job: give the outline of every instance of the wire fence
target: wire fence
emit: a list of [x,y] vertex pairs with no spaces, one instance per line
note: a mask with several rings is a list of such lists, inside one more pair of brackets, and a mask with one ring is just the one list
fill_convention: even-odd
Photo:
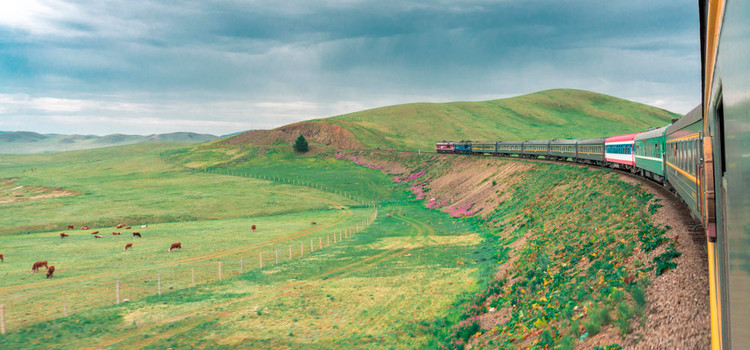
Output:
[[[137,270],[117,276],[86,276],[74,277],[72,282],[52,281],[54,291],[50,291],[49,287],[42,289],[35,286],[18,285],[5,287],[13,291],[4,291],[5,296],[0,301],[0,333],[5,334],[7,330],[19,329],[31,324],[66,316],[110,304],[116,304],[154,296],[163,296],[169,293],[223,280],[254,270],[271,268],[292,260],[305,258],[316,252],[341,243],[357,234],[375,221],[378,214],[376,206],[371,215],[343,229],[306,236],[283,242],[271,242],[259,248],[249,249],[214,257],[198,256],[168,268],[157,268],[152,274]],[[75,288],[69,286],[75,284]]]

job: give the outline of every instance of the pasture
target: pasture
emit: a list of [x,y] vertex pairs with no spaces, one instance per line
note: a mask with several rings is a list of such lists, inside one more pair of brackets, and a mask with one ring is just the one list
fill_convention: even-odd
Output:
[[12,198],[12,188],[20,186],[56,189],[61,188],[76,194],[71,196],[31,199],[1,204],[0,235],[56,230],[64,231],[67,225],[101,227],[124,223],[136,225],[164,222],[210,220],[243,217],[249,217],[325,209],[335,205],[355,205],[354,201],[332,194],[303,187],[284,185],[257,179],[189,172],[180,167],[162,162],[158,153],[178,146],[163,144],[141,144],[137,145],[92,150],[28,156],[0,155],[0,179],[18,178],[10,188],[4,188],[3,196]]
[[[214,173],[193,172],[158,159],[171,145],[138,145],[49,155],[0,157],[0,178],[16,178],[12,187],[63,189],[76,195],[38,198],[26,194],[0,207],[4,214],[0,220],[0,249],[7,259],[0,266],[0,304],[5,304],[8,333],[0,338],[0,347],[51,348],[278,347],[318,348],[368,346],[424,347],[436,344],[433,323],[447,316],[459,296],[477,290],[475,248],[480,239],[465,222],[452,220],[409,199],[406,191],[396,191],[386,176],[347,162],[313,158],[291,159],[264,170],[260,159],[233,170],[257,171],[276,176],[291,176],[299,167],[308,181],[336,186],[336,180],[355,173],[354,181],[343,181],[335,190],[358,190],[384,202],[377,210],[348,198],[314,188]],[[57,268],[53,279],[29,272],[32,262],[46,259]],[[116,305],[116,282],[120,281],[120,298],[131,301]],[[166,252],[172,243],[181,242],[182,250]],[[134,226],[131,230],[114,228],[119,222]],[[100,231],[101,239],[92,238],[91,231]],[[144,238],[133,238],[132,231],[140,232]],[[133,243],[132,250],[124,251],[125,243]],[[67,232],[71,236],[60,239],[59,232]],[[156,295],[160,279],[162,295]],[[91,230],[77,229],[86,223]],[[358,224],[361,232],[351,233]],[[223,273],[219,282],[219,262]]]

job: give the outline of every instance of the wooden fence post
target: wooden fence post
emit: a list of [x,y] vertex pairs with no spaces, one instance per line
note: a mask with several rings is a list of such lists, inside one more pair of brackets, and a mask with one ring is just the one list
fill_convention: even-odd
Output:
[[314,250],[314,244],[312,238],[310,242],[311,248],[310,252],[312,253]]
[[244,273],[244,268],[243,259],[241,256],[240,265],[241,273]]
[[263,266],[263,261],[262,252],[260,252],[259,255],[260,268],[264,267]]
[[0,334],[4,334],[6,333],[5,318],[5,305],[3,304],[1,305],[0,306]]
[[218,262],[218,273],[219,281],[223,280],[222,279],[222,262]]
[[278,264],[279,256],[279,251],[277,248],[275,251],[275,264]]
[[289,248],[289,258],[291,261],[292,257],[292,245],[290,245]]
[[300,242],[301,256],[301,257],[304,256],[304,246],[303,242]]
[[[157,288],[158,286],[157,291],[159,296],[161,296],[161,275],[159,274],[158,273],[157,280],[158,283]],[[119,290],[119,282],[118,284],[118,292]]]
[[121,299],[120,298],[120,282],[119,279],[116,283],[116,303],[119,304]]
[[194,268],[191,268],[191,286],[194,287],[195,287],[195,277]]
[[322,241],[322,237],[319,237],[319,248],[321,249],[323,248]]

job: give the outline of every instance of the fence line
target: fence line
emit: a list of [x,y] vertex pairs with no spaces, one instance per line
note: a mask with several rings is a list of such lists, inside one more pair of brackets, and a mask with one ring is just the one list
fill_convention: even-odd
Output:
[[[108,282],[87,287],[86,291],[69,296],[64,291],[56,298],[46,298],[32,302],[40,312],[29,312],[24,303],[32,304],[25,298],[18,298],[0,305],[0,333],[5,334],[7,330],[19,329],[30,324],[62,316],[67,317],[72,314],[108,304],[112,304],[112,285]],[[187,266],[177,266],[171,270],[156,274],[156,279],[128,273],[115,281],[115,305],[142,298],[162,295],[162,283],[167,286],[166,291],[181,289],[222,280],[222,261],[218,261],[218,271],[210,269],[211,261],[190,263],[189,279],[187,279]],[[335,231],[326,233],[326,248],[331,246],[331,233],[333,233],[333,245],[339,243],[364,229],[377,219],[378,213],[377,203],[358,199],[350,193],[301,180],[275,177],[275,181],[315,188],[351,199],[363,205],[374,209],[372,214],[348,227],[338,230],[339,236],[337,240]],[[262,263],[263,252],[272,249],[275,256],[274,265],[288,261],[304,258],[305,254],[304,241],[300,240],[300,251],[298,255],[294,253],[292,241],[289,247],[289,259],[282,259],[280,246],[260,248],[258,265],[250,263],[247,270],[267,268]],[[270,176],[247,173],[221,172],[215,169],[203,169],[199,170],[187,168],[194,171],[258,178],[270,180]],[[239,269],[231,268],[229,274],[235,276],[246,272],[244,258],[241,253],[233,256],[239,259]],[[322,234],[318,238],[318,250],[324,249]],[[309,254],[314,252],[314,237],[311,237]],[[153,289],[154,281],[157,285],[156,295]],[[18,295],[24,293],[19,290]]]

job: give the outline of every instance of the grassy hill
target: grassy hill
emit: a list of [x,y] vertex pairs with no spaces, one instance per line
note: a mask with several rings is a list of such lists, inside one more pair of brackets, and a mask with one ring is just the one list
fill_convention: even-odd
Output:
[[661,109],[614,97],[581,90],[559,89],[539,92],[512,98],[475,102],[431,103],[416,103],[378,108],[330,118],[325,121],[342,126],[353,132],[365,147],[383,147],[404,149],[433,148],[435,142],[441,140],[521,140],[567,138],[590,138],[642,131],[652,127],[668,125],[677,115]]
[[229,138],[226,142],[232,144],[290,144],[300,134],[321,145],[339,149],[368,148],[402,149],[433,149],[435,142],[442,140],[521,140],[567,138],[591,138],[643,131],[649,128],[667,125],[678,115],[662,109],[614,97],[587,91],[567,89],[555,89],[511,98],[474,102],[430,103],[415,103],[383,107],[327,118],[296,123],[271,130],[256,130]]
[[143,143],[178,142],[202,143],[218,138],[213,135],[184,132],[178,132],[166,134],[136,135],[113,134],[104,136],[86,135],[42,134],[32,132],[19,131],[15,132],[0,132],[0,154],[28,154],[80,150]]

